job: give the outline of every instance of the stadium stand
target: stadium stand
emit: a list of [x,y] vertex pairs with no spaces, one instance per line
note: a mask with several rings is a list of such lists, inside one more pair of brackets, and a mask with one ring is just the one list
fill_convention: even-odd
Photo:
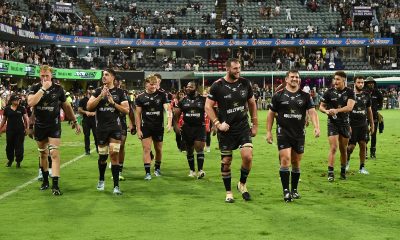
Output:
[[[75,14],[69,14],[52,11],[52,6],[57,0],[39,0],[11,1],[0,0],[0,22],[30,30],[82,36],[109,36],[125,38],[188,39],[229,38],[288,38],[339,37],[388,37],[398,36],[400,24],[400,18],[398,2],[391,0],[375,0],[370,3],[365,0],[346,1],[342,0],[330,0],[323,1],[307,0],[303,1],[289,0],[282,2],[278,0],[272,2],[268,1],[219,1],[215,6],[215,1],[209,0],[198,2],[184,0],[168,1],[149,0],[145,1],[135,1],[119,0],[111,1],[89,0],[74,0]],[[371,8],[372,18],[351,18],[353,6],[363,6]],[[288,21],[288,10],[291,14]]]
[[[276,1],[220,1],[207,0],[202,2],[182,0],[172,1],[144,0],[130,1],[125,0],[105,1],[96,0],[64,1],[72,2],[76,10],[75,14],[54,12],[51,7],[57,0],[39,0],[11,1],[0,0],[0,22],[29,30],[81,36],[111,36],[125,38],[149,38],[194,39],[217,38],[293,38],[334,37],[398,37],[398,30],[400,26],[400,13],[398,3],[392,0],[375,0],[370,4],[363,0],[346,1],[342,0],[317,1],[311,0],[302,1],[290,0],[284,2]],[[367,57],[349,57],[334,48],[327,48],[323,54],[317,49],[311,49],[300,53],[296,50],[285,48],[274,48],[270,53],[263,56],[256,55],[254,49],[228,49],[214,50],[205,56],[174,56],[169,53],[161,57],[147,49],[116,49],[104,48],[100,52],[98,48],[77,51],[59,46],[33,46],[4,42],[2,48],[9,48],[9,58],[18,61],[37,63],[48,62],[57,67],[71,68],[75,67],[88,68],[114,67],[120,69],[160,71],[220,71],[224,69],[224,62],[229,57],[237,57],[242,61],[244,70],[260,71],[287,70],[294,67],[299,69],[313,71],[335,69],[351,69],[360,70],[397,68],[397,59],[386,55],[380,56],[371,55]],[[361,18],[355,18],[352,22],[350,15],[353,6],[371,6],[373,16],[371,21]],[[290,20],[287,14],[290,8]]]
[[397,69],[397,59],[386,54],[382,57],[369,56],[369,59],[361,58],[345,58],[342,53],[334,48],[328,48],[326,53],[323,54],[319,49],[302,54],[283,48],[284,49],[277,48],[273,50],[270,57],[256,57],[254,53],[254,49],[248,48],[239,49],[234,55],[230,50],[221,49],[207,59],[198,56],[187,58],[182,57],[174,58],[166,56],[160,60],[155,59],[151,56],[141,58],[144,50],[114,49],[104,48],[99,55],[98,48],[86,49],[86,48],[78,53],[74,48],[65,48],[60,46],[50,45],[41,46],[31,45],[9,41],[0,41],[0,59],[15,61],[31,64],[36,64],[48,63],[55,67],[64,68],[80,68],[85,69],[111,67],[122,70],[176,71],[224,71],[224,63],[228,57],[236,57],[242,61],[243,69],[249,71],[274,71],[279,70],[283,71],[294,68],[306,71],[316,71],[333,69],[358,70],[368,70],[377,69],[386,70]]
[[99,26],[95,25],[88,15],[84,15],[77,6],[75,13],[65,13],[53,11],[52,6],[56,1],[52,0],[51,1],[37,0],[15,1],[6,1],[2,0],[0,3],[0,7],[2,14],[0,14],[0,22],[23,29],[32,31],[53,33],[80,36],[96,36],[100,31]]
[[207,34],[213,31],[214,26],[207,24],[205,16],[213,11],[214,8],[213,1],[207,1],[192,3],[184,0],[170,1],[158,1],[154,0],[148,1],[120,1],[108,2],[87,0],[87,2],[92,8],[96,14],[100,19],[104,19],[104,23],[115,37],[144,38],[182,38],[185,36],[188,38],[198,39],[202,35],[204,39]]

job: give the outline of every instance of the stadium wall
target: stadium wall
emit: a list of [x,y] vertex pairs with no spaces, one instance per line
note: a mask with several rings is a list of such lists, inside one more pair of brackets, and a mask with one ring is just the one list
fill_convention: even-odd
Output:
[[357,47],[364,46],[391,46],[395,44],[393,38],[321,38],[299,39],[284,39],[280,38],[274,39],[219,39],[197,40],[156,39],[140,39],[118,38],[85,37],[28,31],[0,23],[0,34],[3,39],[46,44],[71,45],[80,46],[97,46],[120,47],[142,47],[183,48],[209,48],[232,47],[299,47],[303,46],[307,47],[326,46],[326,47],[335,46]]

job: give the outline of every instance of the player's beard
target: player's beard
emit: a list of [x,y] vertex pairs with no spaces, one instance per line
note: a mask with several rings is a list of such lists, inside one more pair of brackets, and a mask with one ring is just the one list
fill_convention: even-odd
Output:
[[299,86],[299,82],[292,82],[294,81],[290,82],[290,84],[289,84],[291,88],[298,88]]
[[196,92],[195,90],[186,90],[186,94],[190,97],[194,97]]
[[234,73],[230,72],[229,75],[230,79],[234,80],[238,79],[240,77],[236,78],[236,77]]
[[364,88],[360,88],[357,86],[355,86],[357,91],[361,92],[363,89]]
[[366,88],[371,91],[373,90],[375,86],[373,85],[375,84],[370,84],[366,85]]

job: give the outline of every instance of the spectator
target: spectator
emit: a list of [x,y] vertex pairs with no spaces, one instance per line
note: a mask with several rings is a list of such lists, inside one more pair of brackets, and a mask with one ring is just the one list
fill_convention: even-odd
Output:
[[291,21],[292,20],[291,15],[291,11],[290,7],[286,6],[286,11],[285,9],[286,13],[286,19],[287,21]]
[[335,65],[336,65],[334,61],[330,61],[329,64],[329,68],[330,70],[334,70],[335,69]]
[[173,65],[172,61],[168,61],[167,65],[166,63],[165,71],[172,71],[173,69]]
[[311,0],[308,4],[309,9],[313,12],[316,12],[319,6],[318,5],[317,1],[315,0]]
[[185,65],[185,70],[190,71],[191,69],[191,65],[188,61]]
[[199,71],[199,62],[198,64],[197,62],[193,64],[193,70],[195,71]]
[[273,38],[273,28],[271,25],[268,29],[269,38]]
[[277,4],[275,7],[275,16],[279,16],[280,14],[280,6]]

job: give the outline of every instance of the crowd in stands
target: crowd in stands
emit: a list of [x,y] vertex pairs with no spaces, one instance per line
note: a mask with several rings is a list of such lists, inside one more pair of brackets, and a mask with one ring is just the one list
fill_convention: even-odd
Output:
[[306,57],[301,54],[298,54],[284,50],[279,50],[273,51],[272,56],[272,61],[275,62],[276,70],[297,69],[311,71],[327,70],[331,68],[333,62],[333,69],[341,69],[336,66],[340,61],[338,57],[338,53],[335,48],[327,53],[324,59],[320,50],[314,53],[308,54],[310,55]]
[[54,11],[52,6],[49,2],[49,0],[34,0],[26,1],[29,8],[29,12],[22,12],[20,4],[16,1],[11,3],[4,0],[0,0],[0,22],[12,26],[22,29],[32,31],[70,35],[83,36],[97,36],[100,28],[92,21],[90,16],[79,16],[76,14],[62,13]]
[[[111,2],[94,0],[95,1],[89,1],[95,11],[100,11],[104,6],[110,13],[105,16],[104,22],[107,28],[110,30],[113,37],[128,38],[137,38],[176,39],[202,39],[209,38],[209,31],[203,27],[202,28],[194,26],[188,27],[180,27],[177,17],[187,17],[187,11],[193,11],[199,14],[199,18],[203,19],[203,22],[210,24],[211,22],[211,15],[200,15],[200,10],[205,6],[200,2],[193,2],[188,1],[187,5],[182,4],[174,9],[173,8],[164,10],[152,9],[137,6],[139,5],[136,1],[130,2],[123,2],[115,1]],[[122,16],[118,19],[114,16],[113,12],[124,12],[130,14]],[[142,24],[143,20],[149,20],[152,24]]]
[[[152,70],[167,71],[224,71],[224,62],[230,57],[235,57],[241,61],[243,70],[257,71],[264,70],[272,71],[276,70],[285,71],[291,69],[299,69],[305,71],[313,71],[347,69],[346,64],[343,60],[343,53],[335,48],[328,48],[323,53],[320,49],[312,50],[305,53],[284,48],[277,48],[273,50],[269,58],[256,58],[254,49],[248,48],[241,48],[237,49],[232,53],[233,49],[229,48],[214,51],[207,59],[197,56],[190,58],[178,58],[173,55],[166,55],[157,58],[155,52],[150,49],[115,49],[103,48],[100,55],[98,48],[88,49],[82,49],[78,51],[74,48],[62,48],[54,45],[48,46],[27,45],[10,41],[0,41],[0,59],[20,62],[37,65],[47,63],[55,67],[62,68],[103,69],[101,68],[110,67],[121,70],[139,70],[151,68]],[[362,67],[368,66],[371,69],[398,69],[397,58],[385,52],[383,56],[377,57],[370,55],[365,59],[359,59],[358,62],[363,62]]]
[[[342,29],[349,30],[359,30],[366,34],[375,37],[393,37],[399,32],[395,25],[387,20],[399,20],[400,12],[398,1],[394,0],[374,0],[370,1],[364,0],[355,0],[351,1],[341,0],[330,0],[330,8],[334,11],[338,10],[340,13],[342,18],[340,24]],[[372,17],[352,17],[352,11],[354,6],[364,6],[371,7],[373,13]]]
[[[109,9],[109,13],[104,20],[106,25],[111,31],[114,37],[129,38],[200,39],[206,39],[216,35],[222,38],[234,39],[241,38],[276,37],[275,29],[267,23],[258,27],[250,27],[246,25],[246,16],[242,16],[237,10],[222,13],[221,28],[216,29],[217,14],[214,9],[206,9],[210,12],[206,14],[201,11],[204,7],[201,2],[189,3],[175,9],[163,10],[148,9],[139,7],[144,0],[132,1],[100,1],[94,0],[92,5],[95,10],[105,6]],[[225,49],[220,52],[214,51],[214,55],[207,59],[201,59],[194,57],[190,59],[179,60],[171,56],[165,56],[161,59],[151,58],[140,49],[104,49],[100,55],[98,50],[87,51],[83,56],[56,46],[34,46],[8,41],[0,41],[0,59],[20,62],[37,65],[47,63],[54,67],[65,68],[101,69],[109,67],[119,70],[138,70],[150,65],[161,71],[173,71],[178,70],[197,71],[206,66],[218,66],[217,70],[223,71],[225,60],[230,56],[238,58],[241,62],[244,70],[253,70],[257,64],[266,64],[256,57],[253,49],[242,48],[232,55],[231,49]],[[26,30],[83,36],[98,36],[99,26],[95,25],[91,16],[79,16],[75,14],[66,14],[54,12],[49,0],[28,0],[24,2],[0,0],[0,22]],[[400,19],[400,9],[396,0],[375,0],[371,1],[361,0],[329,0],[329,11],[339,11],[342,18],[328,28],[339,37],[346,31],[358,30],[375,37],[392,37],[398,34],[398,30],[392,22]],[[316,50],[305,54],[277,48],[272,52],[270,64],[273,70],[283,70],[296,69],[314,71],[340,69],[344,67],[340,52],[334,48],[328,49],[326,53]],[[272,3],[268,1],[258,1],[260,18],[267,20],[272,19],[282,14],[286,15],[287,25],[284,30],[285,38],[315,37],[319,36],[319,27],[309,23],[306,29],[301,29],[297,26],[291,26],[291,9],[277,0]],[[398,59],[385,54],[381,57],[370,56],[366,62],[371,64],[376,69],[398,69]],[[6,104],[8,96],[14,92],[26,93],[26,89],[17,89],[16,84],[10,83],[10,79],[2,78],[0,89],[1,108]],[[189,11],[194,11],[202,21],[213,29],[212,31],[205,27],[192,26],[187,28],[179,27],[178,17],[186,17]],[[254,89],[259,109],[266,109],[269,100],[272,95],[272,89],[268,86],[261,88],[255,85]],[[385,97],[385,108],[399,108],[400,96],[400,89],[381,89]],[[351,16],[352,6],[372,6],[375,15],[370,19],[364,18],[356,18],[354,22]],[[315,0],[307,1],[300,0],[300,4],[304,5],[311,11],[320,11],[320,2]],[[75,95],[73,104],[78,103],[82,93],[82,88],[77,85],[68,90]],[[131,13],[117,20],[113,15],[114,11]],[[315,100],[322,95],[323,89],[312,89]],[[247,1],[237,0],[237,5],[244,8]],[[29,12],[23,12],[21,4],[28,4]],[[146,25],[140,22],[144,19],[151,20],[152,24]]]
[[[265,110],[267,109],[274,91],[269,84],[261,88],[258,84],[253,84],[253,91],[255,99],[257,104],[257,108],[260,110]],[[383,106],[384,109],[400,109],[400,88],[396,88],[390,87],[392,88],[379,88],[379,91],[381,91],[384,97],[384,101]],[[302,79],[309,83],[303,85],[303,91],[308,91],[317,107],[320,103],[320,99],[325,91],[329,88],[325,87],[320,87],[314,82],[309,79]],[[281,83],[284,79],[277,79],[277,84]]]
[[[132,23],[135,21],[130,18],[125,16],[126,17],[122,17],[120,25],[114,25],[111,32],[113,37],[124,38],[129,38],[152,39],[207,39],[211,36],[209,31],[204,28],[190,27],[187,28],[177,27],[175,25],[165,24],[161,26],[149,25],[146,26],[138,23]],[[115,17],[111,16],[107,24],[106,20],[106,24],[108,27]]]
[[[75,50],[67,51],[60,47],[56,47],[55,45],[49,46],[24,45],[23,43],[18,43],[10,41],[0,41],[0,60],[5,60],[21,62],[29,64],[38,65],[46,63],[57,68],[66,68],[70,69],[74,68],[91,69],[101,69],[109,67],[119,70],[133,70],[142,69],[146,61],[150,61],[144,58],[144,54],[142,50],[129,51],[125,51],[122,49],[103,49],[102,54],[98,54],[98,49],[87,51],[87,53],[79,56]],[[173,71],[173,65],[176,61],[171,58],[167,57],[158,62],[153,61],[155,65],[166,71]]]
[[[249,27],[244,24],[245,18],[239,14],[237,10],[231,10],[228,14],[225,10],[222,14],[219,28],[215,28],[217,16],[217,13],[212,9],[206,14],[201,15],[201,21],[214,29],[213,31],[206,27],[191,26],[189,27],[180,27],[175,18],[177,16],[185,17],[188,11],[194,11],[198,13],[204,6],[200,3],[191,3],[189,0],[187,6],[178,7],[176,10],[172,9],[161,11],[141,8],[137,7],[137,2],[125,3],[120,3],[119,1],[102,3],[99,1],[94,1],[92,6],[95,10],[99,10],[105,6],[111,13],[106,16],[104,21],[106,25],[111,31],[114,37],[129,38],[136,38],[175,39],[199,39],[218,38],[237,39],[270,38],[277,37],[272,26],[268,27],[263,25],[256,27]],[[281,10],[280,1],[276,0],[273,9],[268,2],[258,1],[260,8],[260,17],[263,19],[271,19],[279,15]],[[313,37],[314,35],[309,34],[309,29],[303,29],[299,30],[298,26],[288,27],[284,31],[290,34],[292,29],[297,29],[297,33],[290,36],[296,38],[300,37],[300,32],[302,37]],[[116,19],[111,11],[128,12],[131,14],[122,16],[120,20]],[[291,9],[285,6],[285,11],[287,16],[287,20],[291,20]],[[150,19],[153,24],[143,24],[139,21],[143,19]],[[247,1],[237,2],[238,6],[244,6]],[[314,28],[312,33],[317,33],[318,29]],[[314,0],[309,3],[313,4]]]
[[0,59],[21,62],[29,64],[38,65],[45,63],[47,63],[54,67],[65,68],[85,68],[96,67],[95,63],[89,63],[94,64],[89,67],[85,66],[84,61],[77,61],[75,57],[72,53],[68,53],[61,50],[61,48],[57,48],[53,45],[54,46],[41,47],[25,45],[23,43],[19,43],[6,41],[2,42],[0,40]]
[[[228,13],[224,10],[219,24],[216,24],[217,16],[215,9],[206,9],[208,13],[200,11],[206,7],[200,2],[194,2],[188,1],[186,5],[179,6],[174,9],[160,10],[141,7],[143,1],[104,1],[94,0],[88,2],[95,11],[105,7],[109,12],[103,21],[113,37],[126,38],[179,39],[203,39],[214,38],[243,39],[280,37],[277,33],[284,32],[285,38],[305,38],[320,37],[320,29],[311,23],[305,29],[301,29],[297,26],[289,24],[292,19],[290,7],[282,5],[281,1],[276,0],[271,3],[267,1],[258,1],[259,8],[260,18],[268,20],[285,13],[287,26],[283,29],[275,29],[267,23],[252,27],[246,26],[246,16],[242,16],[237,10],[232,10]],[[17,1],[9,2],[5,0],[0,0],[0,22],[27,30],[81,36],[99,36],[100,26],[96,25],[90,16],[80,16],[73,14],[54,12],[50,0],[29,0],[21,3]],[[339,11],[342,18],[335,23],[329,23],[328,30],[335,32],[337,37],[342,37],[343,32],[354,31],[362,31],[366,36],[381,37],[393,37],[398,36],[398,30],[392,21],[400,20],[400,9],[396,0],[355,0],[351,1],[341,0],[329,0],[329,11]],[[186,17],[188,11],[194,11],[203,22],[204,26],[197,26],[181,27],[177,17]],[[369,18],[353,18],[352,12],[353,6],[371,6],[373,10],[373,16]],[[325,3],[314,0],[301,0],[300,4],[304,5],[311,11],[320,11],[319,6]],[[117,12],[123,12],[130,13],[118,19],[113,15]],[[28,4],[29,12],[23,12],[21,8],[22,4]],[[238,1],[238,7],[245,6],[247,1]],[[143,23],[142,19],[151,20],[151,24]],[[77,1],[71,0],[73,4]],[[217,25],[222,26],[217,29]]]
[[31,64],[38,65],[44,62],[52,62],[54,57],[55,52],[51,51],[50,47],[42,48],[35,49],[30,47],[26,47],[25,45],[14,42],[7,42],[9,41],[1,42],[0,40],[0,59],[5,60],[21,62]]

